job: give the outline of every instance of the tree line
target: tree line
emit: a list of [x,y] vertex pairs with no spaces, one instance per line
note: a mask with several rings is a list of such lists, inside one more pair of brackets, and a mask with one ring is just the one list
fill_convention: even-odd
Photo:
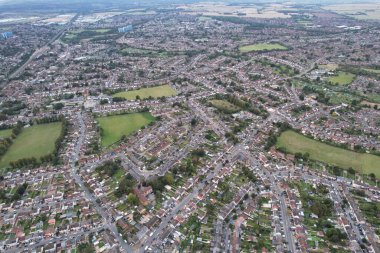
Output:
[[11,137],[8,137],[0,140],[0,157],[4,155],[12,144],[14,139],[21,133],[23,126],[23,125],[20,121],[13,127]]

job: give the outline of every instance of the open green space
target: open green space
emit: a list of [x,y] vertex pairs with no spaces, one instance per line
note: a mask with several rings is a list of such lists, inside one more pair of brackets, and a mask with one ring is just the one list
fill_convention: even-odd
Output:
[[257,43],[259,44],[255,44],[243,46],[239,47],[239,51],[243,53],[251,52],[264,51],[284,50],[285,50],[289,49],[288,48],[278,43]]
[[76,43],[83,39],[87,39],[100,38],[104,36],[110,35],[115,33],[116,32],[111,29],[79,29],[77,30],[69,31],[62,37],[62,41],[68,43]]
[[365,70],[365,71],[373,73],[378,74],[380,75],[380,69],[375,69],[366,68],[362,69]]
[[355,77],[355,75],[354,74],[340,71],[336,74],[338,75],[331,76],[328,80],[329,82],[333,84],[344,85],[348,85],[352,83]]
[[329,71],[335,71],[339,66],[338,64],[330,63],[329,64],[325,64],[319,65],[319,68],[325,69]]
[[155,98],[164,97],[168,97],[177,95],[177,93],[171,86],[167,85],[162,85],[160,86],[159,86],[144,88],[136,90],[133,90],[122,92],[117,93],[112,96],[115,97],[120,97],[124,98],[128,100],[135,100],[137,95],[138,96],[142,99],[148,98],[150,97]]
[[380,157],[375,155],[355,152],[341,148],[335,147],[316,140],[314,140],[305,136],[290,130],[284,132],[278,137],[276,145],[277,148],[285,148],[286,151],[292,153],[309,153],[311,159],[319,161],[346,169],[351,167],[360,172],[365,174],[374,173],[378,177],[380,177],[380,169],[378,165],[380,162]]
[[11,161],[15,161],[24,158],[30,158],[34,157],[38,159],[43,156],[47,155],[53,152],[55,147],[55,142],[59,136],[61,132],[62,126],[62,122],[57,122],[53,123],[36,125],[26,128],[21,132],[13,142],[13,143],[5,154],[0,161],[0,169],[8,166]]
[[102,130],[101,137],[101,143],[102,147],[106,147],[120,140],[123,135],[127,136],[131,134],[152,122],[156,120],[149,112],[144,112],[142,113],[135,113],[119,115],[102,117],[98,117],[97,120]]
[[300,73],[299,72],[299,71],[295,69],[290,66],[284,64],[271,62],[271,61],[265,58],[265,59],[256,60],[255,62],[262,64],[264,66],[268,66],[272,68],[274,73],[284,76],[293,76]]
[[106,33],[111,31],[111,29],[96,29],[95,32],[100,33]]
[[212,106],[223,112],[230,113],[235,113],[241,110],[241,108],[225,100],[215,99],[211,100],[209,100]]
[[2,138],[6,138],[11,136],[12,134],[12,129],[3,129],[5,130],[0,130],[0,139]]

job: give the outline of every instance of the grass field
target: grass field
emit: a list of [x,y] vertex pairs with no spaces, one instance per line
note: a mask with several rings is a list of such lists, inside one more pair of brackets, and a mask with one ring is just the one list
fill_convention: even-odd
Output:
[[114,94],[113,97],[120,97],[124,98],[128,100],[135,100],[137,95],[141,97],[139,98],[142,99],[149,98],[150,96],[154,98],[164,97],[168,97],[177,95],[177,93],[171,86],[167,85],[160,85],[162,86],[158,86],[129,91],[121,92]]
[[3,129],[5,130],[0,130],[0,139],[2,138],[6,138],[11,136],[12,134],[12,129]]
[[79,30],[75,30],[67,32],[62,38],[62,41],[67,42],[76,42],[77,40],[95,38],[106,34],[110,34],[114,32],[110,29],[77,29]]
[[345,169],[352,167],[358,171],[366,174],[373,173],[379,178],[380,176],[380,170],[379,166],[380,162],[380,157],[375,155],[359,153],[336,147],[314,140],[290,130],[281,134],[278,138],[276,146],[277,148],[282,147],[286,149],[286,151],[294,154],[298,152],[303,153],[309,153],[311,159],[338,166]]
[[131,134],[152,122],[156,120],[149,112],[145,112],[141,113],[136,113],[119,115],[103,117],[96,118],[102,130],[102,136],[101,143],[102,147],[106,147],[120,140],[123,135],[127,136]]
[[325,69],[329,71],[334,71],[338,68],[338,64],[337,64],[329,63],[331,64],[327,64],[319,65],[319,68]]
[[241,110],[241,108],[225,100],[221,100],[216,99],[212,100],[209,100],[212,106],[224,112],[229,113],[235,113]]
[[339,71],[336,76],[332,76],[327,80],[333,84],[343,85],[347,85],[351,84],[355,77],[355,75],[354,74],[345,72]]
[[255,51],[266,51],[283,50],[287,50],[288,48],[280,44],[276,43],[259,43],[257,44],[249,45],[240,47],[239,50],[240,52],[245,53]]
[[367,71],[368,72],[375,73],[380,75],[380,69],[376,69],[364,68],[363,70]]
[[17,137],[9,149],[1,159],[0,162],[0,169],[8,166],[11,161],[15,161],[24,158],[29,158],[34,157],[38,159],[42,156],[47,155],[54,151],[56,139],[59,137],[63,123],[57,122],[54,123],[35,125],[24,129]]

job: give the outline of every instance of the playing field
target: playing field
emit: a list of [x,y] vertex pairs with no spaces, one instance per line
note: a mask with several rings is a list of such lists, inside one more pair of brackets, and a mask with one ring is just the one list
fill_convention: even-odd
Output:
[[373,73],[380,74],[380,69],[374,69],[364,68],[365,71]]
[[303,153],[309,153],[311,159],[338,166],[345,169],[351,167],[365,174],[374,173],[376,177],[380,177],[380,157],[375,155],[359,153],[336,147],[314,140],[290,130],[289,130],[282,133],[278,138],[276,146],[277,148],[282,147],[286,149],[286,151],[294,154],[298,152]]
[[287,50],[288,48],[280,44],[276,43],[259,43],[257,44],[249,45],[240,47],[239,50],[239,51],[243,53],[255,51],[264,51],[283,50]]
[[115,97],[120,97],[124,98],[128,100],[135,100],[136,96],[140,96],[140,100],[141,99],[149,98],[151,96],[152,98],[167,97],[173,96],[177,95],[177,93],[171,86],[167,85],[163,85],[159,86],[151,87],[141,89],[122,92],[117,93],[112,96]]
[[241,110],[241,108],[225,100],[221,100],[215,99],[213,100],[209,100],[212,106],[224,112],[229,113],[233,113],[237,112]]
[[63,41],[66,42],[74,42],[77,40],[85,39],[89,39],[99,37],[106,34],[112,34],[112,30],[110,29],[80,29],[76,30],[73,30],[66,33],[65,34],[62,38]]
[[38,159],[42,156],[48,155],[54,151],[56,138],[57,139],[61,133],[62,125],[61,121],[54,123],[35,125],[24,129],[16,138],[11,146],[5,154],[0,161],[0,169],[8,166],[11,161],[15,161],[24,158],[29,158],[34,157]]
[[5,130],[0,130],[0,139],[2,138],[6,138],[11,136],[12,134],[12,129],[3,129]]
[[156,119],[148,112],[141,113],[135,113],[119,115],[103,117],[96,118],[102,130],[101,143],[102,147],[106,147],[120,140],[123,135],[127,136],[131,134],[152,122]]
[[355,75],[354,74],[345,72],[339,71],[336,76],[332,76],[327,80],[333,84],[343,85],[347,85],[351,84],[355,77]]

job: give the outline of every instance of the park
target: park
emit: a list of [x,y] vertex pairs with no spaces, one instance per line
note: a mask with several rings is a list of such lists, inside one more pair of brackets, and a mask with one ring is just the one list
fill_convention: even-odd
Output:
[[373,154],[360,153],[337,147],[312,139],[293,131],[289,130],[282,133],[277,139],[276,147],[279,148],[285,149],[285,151],[293,154],[298,153],[309,153],[311,159],[332,165],[340,167],[344,169],[352,168],[362,173],[367,174],[374,173],[376,177],[380,177],[380,171],[378,165],[380,162],[380,156],[372,155]]
[[55,147],[55,143],[60,135],[62,128],[62,122],[57,122],[53,123],[34,125],[23,129],[21,133],[13,140],[13,144],[9,147],[8,151],[1,157],[0,164],[0,168],[3,168],[9,166],[10,162],[25,158],[30,158],[34,157],[38,159],[43,156],[49,155],[54,151]]
[[243,46],[239,48],[239,51],[242,53],[252,52],[267,51],[284,50],[288,50],[288,48],[278,43],[257,43],[259,44],[255,44]]
[[133,133],[145,126],[156,120],[149,112],[143,112],[139,113],[134,113],[102,117],[98,117],[97,120],[101,129],[101,147],[107,147],[115,143],[120,140],[124,136],[128,136]]
[[348,85],[352,83],[355,78],[355,75],[351,73],[339,71],[337,74],[338,75],[331,76],[328,80],[331,84],[336,85],[334,84],[343,85]]
[[136,100],[137,95],[140,99],[146,99],[151,97],[152,98],[169,97],[177,95],[177,92],[169,85],[161,85],[159,86],[143,88],[135,90],[131,90],[122,92],[115,93],[112,97],[120,97],[129,100]]
[[209,100],[209,101],[212,106],[225,113],[235,113],[241,110],[241,108],[231,103],[226,100],[216,99],[212,99],[214,100]]

